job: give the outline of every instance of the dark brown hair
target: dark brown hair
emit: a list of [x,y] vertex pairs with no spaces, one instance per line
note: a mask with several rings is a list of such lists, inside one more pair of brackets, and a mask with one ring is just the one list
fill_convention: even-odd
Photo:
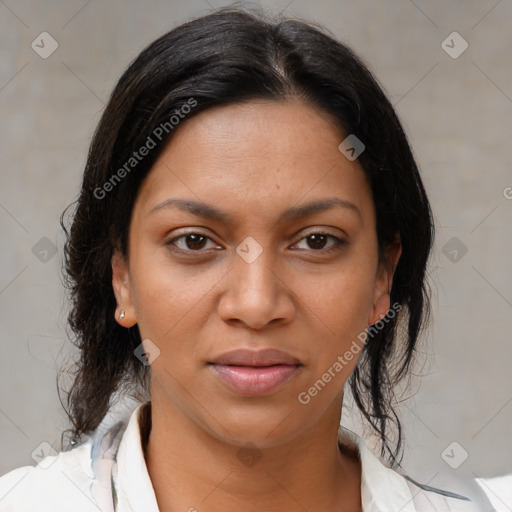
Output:
[[[115,395],[130,385],[147,396],[149,368],[133,355],[141,340],[137,326],[127,329],[117,324],[114,318],[116,303],[112,287],[111,257],[115,248],[126,254],[131,213],[140,185],[174,131],[169,129],[146,156],[114,183],[112,179],[154,132],[193,99],[196,103],[187,118],[214,106],[231,104],[253,99],[281,100],[296,97],[331,115],[348,134],[353,134],[366,145],[359,161],[371,186],[377,214],[377,235],[380,253],[399,235],[403,249],[393,280],[390,301],[403,307],[399,314],[369,335],[359,362],[349,381],[356,404],[382,441],[382,455],[386,454],[394,466],[401,447],[401,426],[393,407],[393,390],[398,381],[408,374],[421,328],[427,321],[430,305],[425,273],[434,231],[429,203],[406,136],[390,102],[368,69],[352,51],[315,24],[291,19],[274,19],[253,10],[227,7],[181,25],[155,40],[133,61],[117,83],[98,125],[90,147],[81,189],[68,233],[62,214],[61,223],[66,233],[65,267],[71,302],[69,322],[80,356],[74,369],[74,380],[67,396],[66,410],[72,425],[71,433],[75,441],[96,428],[109,409]],[[99,192],[110,179],[108,193]],[[391,441],[393,430],[397,440]]]

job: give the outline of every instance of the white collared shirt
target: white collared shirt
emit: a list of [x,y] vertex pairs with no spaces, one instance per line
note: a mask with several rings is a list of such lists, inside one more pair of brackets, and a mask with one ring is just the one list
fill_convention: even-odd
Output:
[[[89,438],[83,443],[69,451],[46,457],[36,466],[26,466],[13,470],[0,478],[0,512],[133,512],[160,512],[143,453],[139,423],[139,412],[146,403],[137,405],[128,415],[106,418]],[[495,510],[487,505],[477,505],[473,502],[421,488],[382,463],[356,434],[340,426],[339,439],[350,438],[358,447],[362,470],[361,498],[364,512],[417,512],[472,511],[485,512]]]

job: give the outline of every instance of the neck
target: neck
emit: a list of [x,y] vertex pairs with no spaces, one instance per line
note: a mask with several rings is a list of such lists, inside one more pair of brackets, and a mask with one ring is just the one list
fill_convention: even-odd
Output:
[[142,438],[146,437],[145,456],[148,469],[160,510],[213,511],[229,512],[243,510],[248,512],[266,510],[355,512],[361,510],[360,479],[360,463],[356,452],[349,450],[340,450],[338,444],[338,428],[341,411],[341,403],[336,418],[331,418],[300,434],[288,442],[272,448],[259,449],[227,443],[211,435],[174,407],[165,394],[152,393],[150,428]]

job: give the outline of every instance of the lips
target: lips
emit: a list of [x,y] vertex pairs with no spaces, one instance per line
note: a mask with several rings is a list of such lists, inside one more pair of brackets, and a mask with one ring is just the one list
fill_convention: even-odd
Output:
[[264,349],[257,351],[253,351],[245,349],[240,349],[228,352],[214,359],[211,363],[214,364],[240,366],[257,366],[286,365],[295,365],[300,364],[300,361],[296,358],[286,353],[276,349]]
[[265,396],[276,392],[297,373],[302,364],[297,358],[276,349],[265,349],[257,351],[239,349],[223,354],[208,363],[221,381],[232,391],[242,396]]

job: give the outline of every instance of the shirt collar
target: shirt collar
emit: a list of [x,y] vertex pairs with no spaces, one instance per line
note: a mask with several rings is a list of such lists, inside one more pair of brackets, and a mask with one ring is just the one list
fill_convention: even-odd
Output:
[[[139,423],[139,411],[150,402],[145,402],[136,407],[131,415],[120,443],[117,455],[117,463],[113,476],[118,502],[117,509],[121,511],[131,511],[159,512],[157,501],[145,461],[141,440],[141,431]],[[340,426],[338,437],[339,441],[344,443],[348,441],[357,446],[362,468],[361,490],[362,504],[364,512],[415,512],[415,508],[412,495],[404,477],[392,469],[385,466],[372,452],[366,445],[363,440],[352,431]]]
[[131,416],[120,444],[117,456],[117,475],[115,471],[113,477],[118,501],[117,510],[125,512],[143,511],[148,512],[159,512],[157,501],[145,461],[141,439],[141,431],[139,423],[139,411],[150,402],[145,402],[136,407]]
[[361,463],[362,472],[361,479],[361,489],[362,505],[364,512],[416,512],[411,491],[404,477],[392,469],[385,466],[366,445],[362,438],[341,425],[338,433],[338,442],[351,442],[357,446]]

